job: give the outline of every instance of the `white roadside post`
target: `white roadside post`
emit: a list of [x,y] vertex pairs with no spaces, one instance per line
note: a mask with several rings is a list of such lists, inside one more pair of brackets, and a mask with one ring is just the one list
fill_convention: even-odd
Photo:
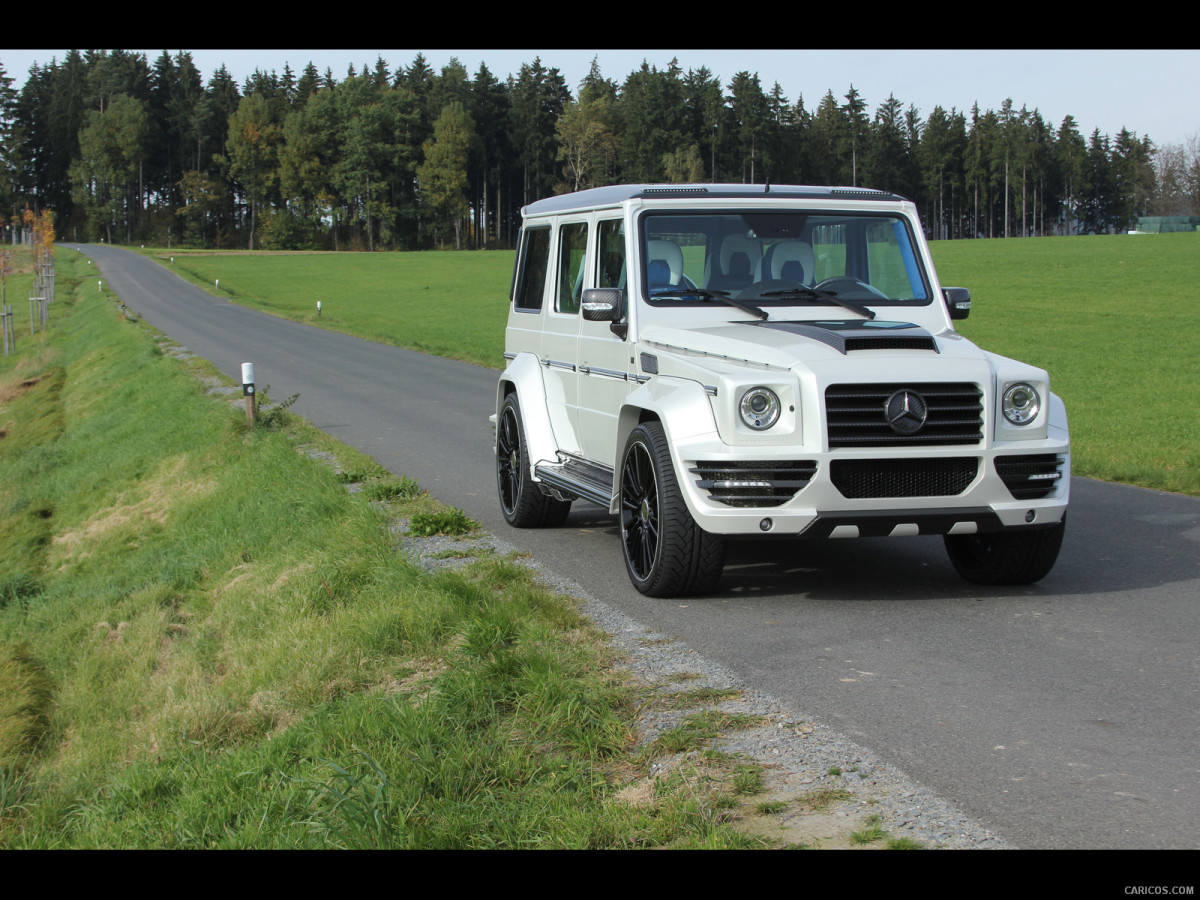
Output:
[[247,424],[253,427],[255,420],[255,391],[253,367],[252,362],[244,362],[242,366],[242,385],[246,412]]

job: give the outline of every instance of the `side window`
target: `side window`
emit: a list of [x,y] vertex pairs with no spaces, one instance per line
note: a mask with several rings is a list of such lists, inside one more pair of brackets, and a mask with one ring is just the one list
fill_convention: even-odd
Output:
[[596,286],[602,288],[626,288],[626,257],[623,219],[601,221],[598,226],[598,244]]
[[523,242],[515,292],[515,306],[518,310],[537,311],[542,307],[546,277],[549,268],[550,246],[550,227],[526,228]]
[[556,311],[575,314],[579,310],[586,268],[586,251],[588,232],[588,223],[571,223],[560,226],[560,244],[558,264],[558,287],[556,297]]

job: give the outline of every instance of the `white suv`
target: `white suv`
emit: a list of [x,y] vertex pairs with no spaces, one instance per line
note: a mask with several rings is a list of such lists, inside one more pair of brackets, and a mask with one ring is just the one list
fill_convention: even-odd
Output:
[[524,207],[506,334],[507,367],[499,379],[493,422],[500,506],[507,521],[518,528],[560,524],[577,498],[618,514],[626,569],[635,588],[654,597],[711,591],[721,578],[727,538],[784,535],[803,539],[942,534],[951,561],[963,578],[989,584],[1036,582],[1050,572],[1062,543],[1068,499],[1070,448],[1065,407],[1050,391],[1047,372],[979,349],[952,328],[971,308],[966,289],[940,287],[913,203],[888,193],[848,188],[739,185],[673,186],[619,185],[545,199]]

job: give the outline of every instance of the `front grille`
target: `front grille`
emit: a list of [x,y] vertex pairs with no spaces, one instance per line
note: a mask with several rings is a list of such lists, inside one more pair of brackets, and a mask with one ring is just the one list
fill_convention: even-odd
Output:
[[[827,432],[830,447],[894,446],[976,444],[983,440],[983,419],[982,390],[973,383],[894,383],[890,384],[845,384],[829,386],[825,391]],[[903,389],[919,395],[927,407],[925,423],[911,434],[899,433],[888,424],[886,411],[889,398]]]
[[1028,454],[995,457],[995,469],[1014,498],[1020,500],[1045,498],[1055,490],[1062,476],[1061,468],[1065,463],[1065,459],[1055,454]]
[[954,496],[962,493],[972,482],[978,472],[979,459],[974,457],[956,458],[833,460],[830,470],[831,480],[844,497],[855,499],[946,496]]
[[689,471],[695,476],[698,488],[709,492],[710,499],[735,507],[775,507],[786,503],[808,484],[818,468],[814,460],[796,461],[753,461],[747,462],[699,461]]

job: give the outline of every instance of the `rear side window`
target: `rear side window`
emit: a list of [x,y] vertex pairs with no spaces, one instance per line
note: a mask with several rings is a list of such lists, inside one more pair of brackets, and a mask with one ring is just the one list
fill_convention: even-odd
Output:
[[550,227],[525,228],[517,271],[514,301],[517,310],[530,311],[537,311],[542,308],[546,277],[549,268],[550,252]]

